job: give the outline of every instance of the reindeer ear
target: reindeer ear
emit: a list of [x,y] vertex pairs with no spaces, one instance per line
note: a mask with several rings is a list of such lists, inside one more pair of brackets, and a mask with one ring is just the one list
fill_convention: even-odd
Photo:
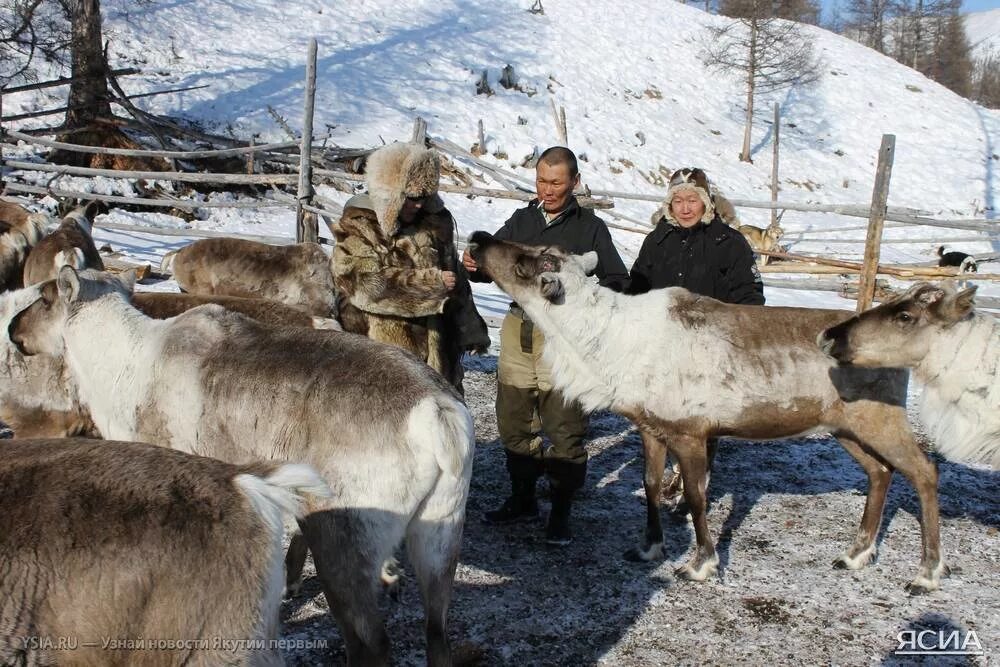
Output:
[[77,300],[80,290],[80,280],[76,270],[70,266],[62,266],[57,276],[56,283],[60,297],[67,302],[71,303]]
[[137,277],[137,273],[136,269],[129,269],[122,272],[116,278],[119,283],[129,294],[133,293]]
[[565,295],[564,287],[561,280],[557,274],[551,273],[543,273],[540,277],[540,288],[542,296],[551,303],[557,304],[562,303]]
[[596,269],[599,261],[597,253],[593,251],[590,251],[582,255],[580,260],[586,275],[592,275]]
[[975,295],[977,290],[977,286],[973,286],[961,291],[955,296],[953,308],[957,319],[962,319],[972,311],[975,307]]

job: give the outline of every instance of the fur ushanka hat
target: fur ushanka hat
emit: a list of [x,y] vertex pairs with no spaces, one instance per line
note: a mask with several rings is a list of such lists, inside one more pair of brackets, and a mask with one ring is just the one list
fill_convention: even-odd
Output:
[[436,152],[419,145],[406,143],[394,143],[378,149],[368,157],[365,170],[367,187],[372,206],[383,229],[390,235],[395,234],[399,228],[398,216],[407,197],[426,197],[422,210],[426,213],[434,213],[443,208],[443,203],[437,195],[440,176],[440,160]]

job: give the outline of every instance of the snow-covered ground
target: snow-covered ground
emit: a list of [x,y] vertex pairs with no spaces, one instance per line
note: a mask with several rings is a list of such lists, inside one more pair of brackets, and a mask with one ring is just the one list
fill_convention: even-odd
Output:
[[969,13],[964,16],[964,23],[970,46],[975,57],[989,50],[1000,51],[1000,8],[985,11]]
[[[1000,220],[1000,112],[983,109],[885,56],[819,28],[805,27],[824,63],[819,83],[759,98],[752,164],[738,162],[745,101],[739,77],[709,72],[698,59],[707,26],[725,21],[690,6],[658,0],[544,0],[544,16],[527,12],[532,0],[360,0],[347,4],[314,0],[138,3],[104,0],[104,17],[114,66],[139,65],[144,75],[122,79],[128,92],[207,84],[207,88],[138,100],[149,111],[193,119],[214,131],[271,142],[287,139],[269,110],[300,126],[307,38],[319,39],[316,131],[334,145],[364,147],[409,137],[414,116],[427,118],[430,134],[470,147],[477,139],[477,120],[484,122],[490,161],[532,182],[534,173],[519,166],[525,157],[557,141],[550,103],[566,108],[570,146],[580,155],[584,182],[591,188],[664,195],[666,176],[679,166],[702,165],[727,197],[769,199],[773,103],[781,106],[781,200],[809,203],[869,204],[881,135],[897,136],[889,204],[943,218]],[[669,561],[639,568],[618,558],[638,537],[643,515],[639,440],[625,420],[603,414],[593,422],[592,476],[578,511],[578,542],[563,554],[548,553],[539,542],[537,529],[489,530],[477,523],[480,512],[503,499],[505,482],[492,408],[493,361],[490,357],[469,368],[469,393],[481,446],[476,459],[467,536],[455,595],[453,634],[478,644],[485,664],[874,664],[898,664],[896,633],[912,627],[976,629],[991,665],[1000,660],[1000,511],[997,471],[942,462],[942,535],[946,558],[961,569],[932,597],[907,599],[901,587],[915,572],[919,549],[916,502],[908,483],[898,479],[890,496],[879,563],[859,573],[832,572],[827,565],[849,541],[863,504],[864,482],[861,472],[830,439],[807,439],[794,446],[725,444],[713,480],[712,528],[723,553],[723,576],[700,586],[679,584],[670,573],[694,540],[684,521],[668,525]],[[209,209],[191,223],[163,213],[113,211],[97,221],[292,237],[295,223],[291,209]],[[789,211],[780,219],[791,251],[860,259],[863,249],[865,219]],[[888,224],[881,256],[886,263],[932,262],[937,245],[978,254],[1000,253],[1000,235]],[[305,596],[286,603],[286,636],[333,639],[330,652],[295,653],[292,663],[324,664],[344,656],[313,579]],[[495,230],[518,204],[445,194],[463,236],[477,229]],[[151,264],[189,238],[97,229],[97,241]],[[388,608],[400,664],[421,661],[418,594],[410,585],[404,604]],[[854,308],[834,293],[766,288],[768,304]],[[5,115],[63,105],[64,90],[4,96]],[[59,178],[57,187],[131,194],[131,187],[105,179]],[[476,299],[484,315],[502,315],[508,299],[494,287],[476,285]],[[646,222],[657,204],[617,199],[615,211]],[[640,246],[642,234],[612,232],[627,264]],[[517,71],[520,91],[499,86],[500,69],[509,63]],[[750,224],[767,225],[767,211],[743,207],[739,216]],[[495,95],[476,96],[474,83],[485,68]],[[328,188],[322,194],[342,203],[348,195]],[[983,263],[979,272],[1000,273],[1000,263]],[[981,293],[1000,296],[1000,288],[984,283]],[[44,184],[51,173],[22,176]],[[176,289],[169,281],[141,289]]]

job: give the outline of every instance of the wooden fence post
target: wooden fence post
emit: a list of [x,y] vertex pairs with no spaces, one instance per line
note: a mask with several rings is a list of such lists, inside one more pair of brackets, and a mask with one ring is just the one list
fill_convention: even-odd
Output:
[[318,238],[318,220],[315,214],[308,213],[303,207],[311,204],[313,194],[311,153],[314,104],[315,100],[317,43],[313,37],[309,43],[307,58],[303,126],[300,147],[300,158],[296,215],[296,242],[316,242]]
[[419,117],[417,117],[414,122],[413,132],[410,142],[421,146],[426,146],[427,124],[425,120]]
[[557,134],[558,145],[568,147],[568,140],[565,116],[565,111],[563,107],[557,108],[554,98],[550,96],[550,101],[555,125]]
[[[3,171],[3,142],[0,140],[0,192],[2,192],[5,186]],[[3,139],[4,131],[2,125],[3,111],[3,98],[5,90],[4,86],[0,86],[0,139]]]
[[874,297],[882,234],[886,211],[889,186],[894,156],[895,136],[886,134],[882,137],[872,199],[868,230],[866,240],[863,270],[860,277],[857,307],[857,312],[862,312],[870,307]]
[[[773,154],[772,165],[771,188],[771,200],[772,204],[778,200],[778,178],[779,156],[779,139],[780,119],[779,106],[777,102],[774,105],[773,136]],[[777,207],[772,207],[770,213],[770,226],[773,227],[777,225]]]

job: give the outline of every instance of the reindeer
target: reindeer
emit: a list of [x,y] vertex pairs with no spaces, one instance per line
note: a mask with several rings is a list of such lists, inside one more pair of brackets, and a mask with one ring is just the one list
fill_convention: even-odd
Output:
[[936,286],[929,283],[918,283],[900,296],[822,332],[818,340],[821,347],[841,364],[869,367],[891,366],[913,368],[916,376],[924,385],[920,406],[921,418],[937,448],[946,458],[987,463],[1000,469],[1000,324],[995,318],[974,312],[976,287],[958,291],[949,285]]
[[[80,402],[75,382],[62,359],[43,355],[23,356],[4,334],[0,343],[0,421],[5,422],[18,437],[65,437],[77,435],[100,437],[88,411]],[[201,305],[214,303],[234,312],[238,312],[270,326],[299,326],[340,331],[340,325],[336,320],[314,317],[302,310],[272,301],[231,297],[207,297],[170,293],[135,293],[131,300],[135,307],[153,319],[166,319]],[[47,283],[0,294],[0,331],[5,332],[15,315],[40,297],[42,289],[55,290],[54,280]]]
[[[314,469],[300,464],[259,463],[240,466],[147,444],[76,439],[5,441],[0,459],[0,661],[4,665],[258,665],[283,665],[282,655],[272,641],[278,639],[284,516],[303,516],[307,507],[332,495]],[[175,646],[149,646],[143,642],[175,640]]]
[[44,236],[49,220],[48,215],[43,213],[32,213],[20,205],[0,199],[0,292],[18,289],[23,286],[22,276],[25,260],[30,250]]
[[[755,252],[768,252],[780,250],[779,242],[784,233],[782,228],[776,224],[772,224],[766,228],[762,228],[751,225],[739,225],[738,230],[747,240]],[[771,260],[770,255],[759,255],[757,262],[760,267],[769,264]]]
[[33,286],[11,292],[0,293],[0,360],[0,420],[8,425],[17,437],[64,437],[77,435],[98,436],[97,431],[86,408],[81,404],[75,383],[62,358],[43,356],[23,356],[5,335],[14,317],[41,296],[41,286]]
[[646,561],[662,556],[663,540],[659,509],[665,454],[668,450],[679,462],[686,500],[690,508],[698,546],[692,558],[676,571],[681,578],[702,581],[716,571],[718,560],[706,521],[706,443],[710,438],[730,436],[764,441],[829,430],[864,469],[869,479],[868,498],[853,545],[834,562],[837,568],[859,569],[871,560],[892,471],[899,470],[913,485],[921,502],[922,557],[917,577],[907,586],[912,594],[935,590],[947,569],[940,555],[936,468],[922,451],[908,426],[905,409],[907,371],[898,369],[841,368],[815,345],[817,332],[851,317],[849,313],[830,310],[730,305],[677,288],[659,289],[640,296],[625,296],[594,284],[586,276],[597,264],[596,254],[573,256],[551,247],[530,247],[497,240],[483,231],[470,237],[470,253],[481,268],[526,311],[546,337],[545,357],[552,365],[553,381],[568,399],[577,399],[587,410],[611,409],[635,421],[644,444],[647,521],[644,542],[626,557]]
[[319,244],[308,243],[280,246],[233,238],[214,238],[200,240],[164,257],[161,267],[165,272],[171,271],[182,291],[203,295],[265,298],[304,308],[315,316],[336,319],[337,312],[335,288],[330,266],[330,259]]
[[217,304],[230,311],[240,313],[261,323],[273,326],[298,326],[341,331],[340,323],[333,319],[314,316],[304,309],[268,299],[221,296],[209,296],[160,292],[134,293],[131,300],[134,306],[149,317],[156,319],[167,319],[202,305]]
[[7,331],[24,354],[42,353],[65,357],[84,403],[104,437],[154,442],[232,462],[290,457],[313,465],[331,484],[334,496],[300,523],[332,612],[345,640],[349,664],[388,664],[389,642],[377,602],[384,565],[403,539],[424,600],[429,664],[450,664],[446,617],[459,550],[475,444],[472,418],[457,392],[437,373],[408,353],[361,336],[291,327],[267,327],[215,305],[202,306],[165,321],[151,320],[129,305],[130,276],[115,277],[63,267],[53,288],[16,316]]
[[102,204],[98,202],[90,202],[89,204],[75,208],[64,217],[57,228],[38,242],[28,255],[24,265],[24,285],[31,285],[55,278],[59,269],[65,265],[79,269],[88,268],[98,270],[104,270],[104,264],[92,238],[92,220],[95,213]]

